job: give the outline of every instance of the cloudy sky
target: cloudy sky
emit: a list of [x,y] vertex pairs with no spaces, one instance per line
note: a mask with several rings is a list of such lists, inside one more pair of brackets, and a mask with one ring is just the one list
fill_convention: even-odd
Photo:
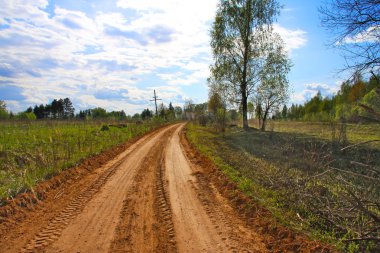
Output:
[[[29,106],[49,103],[52,99],[70,97],[77,111],[100,106],[109,110],[123,110],[130,114],[141,112],[143,108],[153,109],[153,104],[150,100],[154,89],[165,104],[171,102],[175,105],[182,105],[185,99],[191,98],[195,103],[207,101],[207,79],[211,62],[209,31],[215,14],[217,0],[32,0],[0,0],[0,100],[5,100],[10,111],[17,112],[24,110]],[[339,53],[325,47],[330,35],[321,27],[317,9],[322,1],[282,0],[284,7],[275,27],[284,39],[291,59],[294,65],[289,77],[292,89],[291,102],[300,103],[310,98],[320,89],[325,96],[331,94],[337,90],[343,77],[336,74],[337,70],[345,64]]]

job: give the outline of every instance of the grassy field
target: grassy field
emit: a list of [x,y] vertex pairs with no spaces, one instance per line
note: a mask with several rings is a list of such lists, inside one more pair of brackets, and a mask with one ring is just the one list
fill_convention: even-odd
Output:
[[14,196],[18,193],[27,190],[31,188],[39,182],[56,174],[65,169],[75,165],[85,158],[98,153],[106,149],[129,140],[134,137],[141,135],[159,126],[159,123],[129,124],[121,124],[113,126],[109,126],[101,122],[93,121],[76,121],[70,122],[66,121],[33,121],[25,122],[15,121],[13,122],[0,122],[0,199],[6,199]]
[[[269,128],[273,128],[274,131],[279,132],[289,133],[302,134],[306,137],[311,137],[326,140],[332,140],[333,136],[333,132],[335,129],[335,138],[338,138],[339,130],[339,124],[333,124],[325,122],[305,122],[283,121],[273,121],[269,123]],[[375,140],[380,140],[380,124],[360,124],[346,123],[346,129],[347,141],[351,143],[356,143]],[[374,148],[380,149],[380,142],[374,142],[367,145]],[[251,126],[257,126],[257,122],[251,121]]]
[[[325,124],[289,122],[277,122],[272,126],[268,127],[274,131],[262,132],[252,129],[247,132],[235,127],[229,129],[224,133],[216,133],[212,127],[202,127],[192,124],[188,126],[187,136],[192,143],[203,153],[216,163],[220,169],[239,185],[240,189],[270,210],[283,223],[295,229],[308,233],[314,238],[321,239],[334,244],[343,251],[354,252],[375,252],[380,249],[378,241],[367,238],[379,238],[380,192],[380,150],[377,142],[357,146],[341,151],[343,147],[364,141],[379,138],[380,129],[379,125],[349,125],[346,130],[347,140],[343,143],[331,138],[331,127]],[[340,129],[336,127],[335,135],[339,135]]]

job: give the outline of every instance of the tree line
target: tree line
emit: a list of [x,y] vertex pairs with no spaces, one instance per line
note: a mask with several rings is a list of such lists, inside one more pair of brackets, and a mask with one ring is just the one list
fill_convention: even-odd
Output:
[[301,105],[292,104],[290,108],[284,106],[281,111],[279,109],[274,113],[273,118],[278,119],[303,120],[310,121],[339,121],[360,122],[358,121],[380,122],[380,87],[379,76],[371,76],[368,80],[364,80],[362,76],[358,73],[356,73],[353,79],[342,83],[340,89],[337,94],[332,96],[323,98],[319,91],[313,98]]
[[105,108],[98,107],[90,109],[80,110],[76,115],[74,105],[69,98],[53,99],[52,103],[36,105],[16,114],[7,111],[6,105],[5,101],[0,101],[0,120],[14,119],[29,120],[41,120],[45,119],[58,120],[81,119],[81,120],[98,119],[105,119],[137,121],[149,120],[155,117],[162,119],[160,120],[170,121],[179,119],[183,119],[183,109],[179,106],[173,106],[171,102],[167,106],[161,103],[158,108],[158,115],[155,115],[152,110],[146,108],[140,113],[136,113],[133,115],[127,115],[124,110],[107,112]]

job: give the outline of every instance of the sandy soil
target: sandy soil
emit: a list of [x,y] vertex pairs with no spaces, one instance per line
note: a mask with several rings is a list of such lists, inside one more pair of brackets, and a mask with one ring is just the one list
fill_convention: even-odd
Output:
[[183,133],[184,123],[163,127],[117,149],[108,152],[106,156],[95,157],[83,163],[88,166],[72,169],[44,183],[33,192],[18,197],[8,205],[0,208],[0,252],[332,252],[330,248],[306,238],[278,225],[271,217],[269,212],[253,203],[249,198],[241,195],[233,184],[226,178],[205,158],[198,153],[185,139]]

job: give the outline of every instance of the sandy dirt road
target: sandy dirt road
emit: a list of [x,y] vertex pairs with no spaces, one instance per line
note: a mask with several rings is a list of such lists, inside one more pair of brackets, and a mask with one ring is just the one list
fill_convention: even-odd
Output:
[[185,124],[181,123],[163,128],[147,135],[131,145],[120,154],[99,168],[93,173],[67,187],[67,194],[61,197],[47,198],[41,206],[24,212],[20,219],[14,221],[9,225],[12,229],[6,229],[6,222],[0,226],[0,246],[3,252],[273,252],[273,245],[268,245],[267,235],[259,233],[242,218],[231,204],[207,178],[206,170],[187,156],[185,150],[189,148],[181,142],[181,132]]

